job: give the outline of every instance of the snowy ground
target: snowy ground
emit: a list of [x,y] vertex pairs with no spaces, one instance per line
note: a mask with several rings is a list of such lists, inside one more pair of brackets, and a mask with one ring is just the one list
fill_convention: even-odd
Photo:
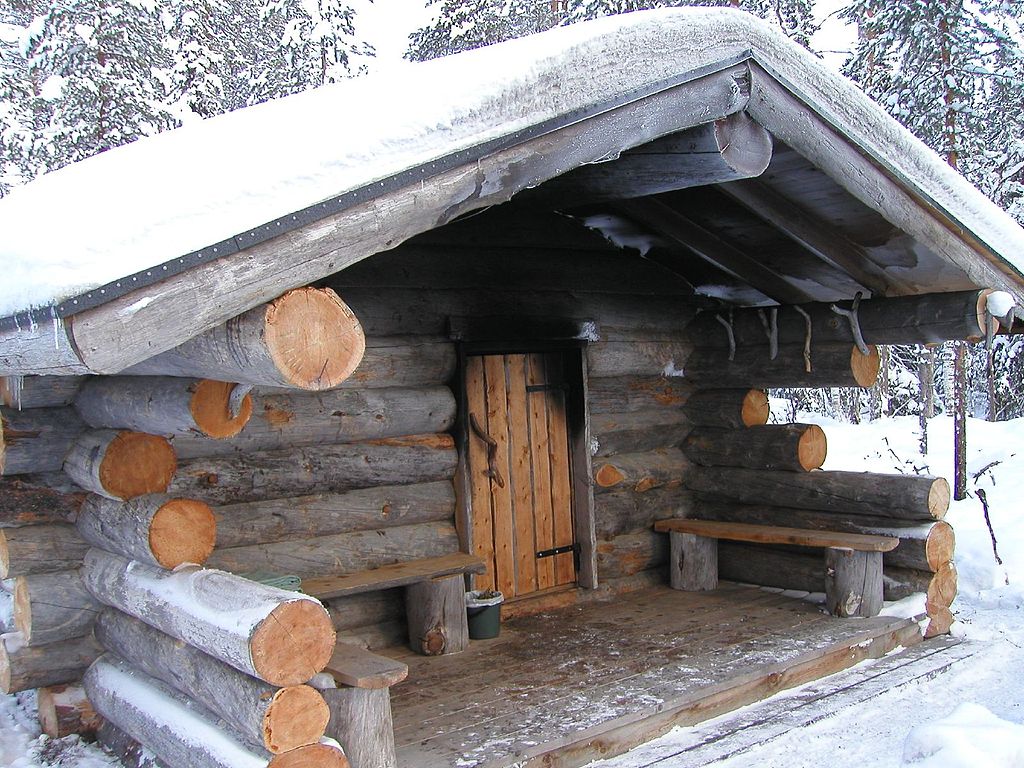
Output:
[[[968,431],[970,451],[971,497],[953,504],[947,517],[956,530],[960,593],[953,607],[958,619],[953,632],[982,649],[941,676],[872,699],[870,708],[859,706],[787,733],[719,763],[720,768],[747,768],[752,765],[794,768],[827,765],[831,768],[908,765],[914,768],[1024,768],[1024,685],[1020,685],[1024,661],[1024,500],[1024,419],[996,424],[971,420]],[[939,417],[929,422],[930,464],[918,453],[918,429],[916,419],[895,419],[857,426],[823,422],[815,417],[804,417],[822,424],[829,439],[828,469],[873,470],[887,472],[925,472],[951,478],[951,420]],[[0,767],[33,768],[48,766],[106,768],[115,764],[96,749],[72,738],[54,742],[38,734],[32,695],[0,697]],[[685,764],[672,755],[733,715],[690,729],[681,729],[617,759],[594,764],[595,768],[636,768],[653,764],[666,767]],[[1002,565],[996,564],[977,489],[985,490]]]

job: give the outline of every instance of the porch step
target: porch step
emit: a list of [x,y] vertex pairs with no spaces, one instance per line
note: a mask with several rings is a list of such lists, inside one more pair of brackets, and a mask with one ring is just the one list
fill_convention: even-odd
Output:
[[723,716],[693,727],[684,735],[677,733],[638,748],[625,757],[594,763],[592,768],[615,768],[621,760],[632,768],[681,768],[709,766],[767,744],[792,731],[835,716],[878,696],[929,680],[948,671],[951,667],[979,653],[983,646],[946,636],[924,642],[871,663],[866,663],[805,686],[790,693],[785,692],[746,708],[743,712]]

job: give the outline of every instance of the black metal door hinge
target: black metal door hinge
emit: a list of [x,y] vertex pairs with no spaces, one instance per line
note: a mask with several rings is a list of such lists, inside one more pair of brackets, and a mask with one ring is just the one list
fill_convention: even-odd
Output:
[[537,559],[556,556],[561,554],[572,553],[574,557],[574,566],[577,572],[580,570],[581,549],[579,543],[538,551],[536,554]]

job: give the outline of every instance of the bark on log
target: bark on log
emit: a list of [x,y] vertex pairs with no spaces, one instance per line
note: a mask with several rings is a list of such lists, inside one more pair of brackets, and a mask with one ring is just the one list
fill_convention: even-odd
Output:
[[57,573],[39,574],[17,578],[14,593],[14,618],[15,626],[29,646],[35,647],[83,636],[89,632],[102,607],[87,590],[78,570]]
[[651,377],[663,376],[668,377],[679,377],[692,350],[692,345],[685,341],[598,341],[587,346],[586,353],[588,375],[593,378],[636,376]]
[[[864,341],[869,344],[924,344],[955,340],[976,340],[984,337],[984,319],[987,289],[957,292],[868,299],[859,302],[858,319]],[[800,305],[811,317],[813,342],[853,342],[849,321],[831,310],[831,303],[812,303]],[[737,309],[732,311],[733,334],[738,345],[767,347],[767,339],[758,309]],[[728,348],[728,335],[712,311],[700,313],[686,329],[695,346]],[[784,344],[802,344],[806,335],[806,320],[793,306],[780,306],[777,315],[779,343]],[[836,302],[840,307],[849,307],[849,302]]]
[[170,686],[143,673],[112,654],[105,654],[90,667],[84,678],[84,686],[98,713],[153,752],[167,766],[188,766],[194,768],[298,768],[309,764],[329,768],[348,768],[349,764],[337,742],[303,746],[280,755],[274,755],[247,746],[233,734],[222,729],[212,713],[188,700]]
[[883,596],[882,579],[882,554],[878,552],[865,552],[842,548],[830,547],[825,550],[825,581],[826,607],[831,615],[843,618],[857,616],[868,618],[877,616],[882,607]]
[[598,542],[597,549],[597,562],[599,575],[602,579],[632,576],[644,570],[662,567],[667,562],[669,554],[669,542],[666,536],[648,530],[618,536],[612,539]]
[[739,429],[767,424],[770,413],[769,401],[766,392],[760,389],[703,389],[695,392],[688,400],[685,406],[685,412],[694,426]]
[[955,539],[952,527],[943,520],[922,524],[911,521],[910,527],[900,526],[901,521],[889,518],[852,515],[827,511],[763,506],[729,504],[701,495],[697,502],[699,518],[727,522],[753,523],[864,534],[884,535],[899,538],[901,543],[895,549],[882,555],[885,567],[899,567],[933,572],[954,559]]
[[717,539],[674,531],[669,533],[670,549],[669,566],[670,584],[673,589],[688,591],[715,590],[718,585],[718,572]]
[[198,702],[229,724],[244,741],[275,754],[318,742],[324,734],[330,714],[322,696],[308,684],[276,688],[241,672],[205,653],[119,611],[108,609],[100,616],[95,629],[96,638],[102,645],[144,673],[165,683]]
[[113,499],[130,499],[141,495],[165,492],[176,470],[177,462],[174,450],[166,439],[158,436],[128,431],[98,430],[84,433],[73,443],[64,460],[64,471],[82,488]]
[[883,577],[886,599],[899,600],[915,593],[925,593],[929,616],[933,614],[933,607],[948,608],[955,598],[958,590],[958,574],[954,563],[948,562],[933,572],[899,568],[886,568]]
[[91,663],[102,653],[102,649],[91,634],[38,647],[29,647],[19,632],[0,635],[0,691],[7,694],[43,687],[79,681]]
[[439,556],[458,551],[458,538],[452,521],[441,523],[424,523],[377,530],[361,531],[308,539],[215,550],[208,565],[235,573],[267,572],[291,574],[304,578],[340,575],[374,568],[384,565],[427,557]]
[[195,567],[183,567],[171,572],[145,566],[93,548],[86,556],[83,572],[85,584],[98,600],[133,616],[229,664],[237,669],[274,685],[286,686],[302,683],[323,669],[330,657],[335,638],[328,614],[317,601],[311,598],[249,581],[227,573]]
[[248,453],[225,457],[192,459],[181,462],[168,490],[172,495],[201,499],[213,504],[228,504],[276,499],[320,493],[338,492],[384,485],[425,483],[451,479],[454,475],[457,457],[453,439],[448,434],[430,434],[365,442]]
[[276,450],[287,448],[363,441],[447,431],[454,423],[456,408],[454,397],[446,386],[414,389],[396,388],[361,389],[255,397],[254,414],[244,431],[232,438],[215,441],[189,435],[178,436],[173,441],[178,457],[187,458]]
[[458,653],[467,649],[469,642],[464,576],[455,575],[409,585],[406,589],[406,599],[409,647],[422,655],[433,656]]
[[331,713],[328,734],[341,744],[346,754],[356,768],[397,768],[392,714],[388,689],[365,689],[344,687],[325,690],[323,694]]
[[66,524],[48,524],[27,526],[0,530],[0,578],[4,579],[27,575],[71,570],[79,567],[89,546],[73,526]]
[[365,339],[359,321],[348,306],[331,290],[306,287],[290,291],[272,302],[252,309],[176,347],[126,369],[124,373],[131,375],[157,375],[204,378],[258,385],[291,387],[310,390],[323,390],[335,387],[348,378],[360,363],[365,347]]
[[656,488],[670,485],[676,487],[681,486],[690,467],[690,463],[681,450],[674,448],[667,448],[643,453],[621,454],[594,462],[594,474],[595,492],[601,492],[613,488],[629,488],[640,493]]
[[125,501],[114,500],[95,495],[89,497],[82,508],[77,521],[77,528],[83,539],[96,547],[157,567],[173,569],[184,563],[202,564],[213,551],[217,535],[216,519],[212,510],[204,502],[158,494],[152,494]]
[[0,529],[36,524],[59,523],[73,523],[87,494],[62,472],[48,472],[0,478]]
[[59,685],[40,688],[37,696],[38,718],[42,732],[53,739],[62,738],[74,734],[86,736],[94,734],[102,721],[95,711],[88,699],[83,688],[79,685]]
[[675,517],[690,517],[695,515],[692,492],[680,487],[665,486],[644,492],[638,492],[628,488],[615,488],[595,495],[595,526],[597,537],[606,539],[625,534],[649,530],[655,521]]
[[339,632],[380,623],[404,620],[405,612],[404,588],[399,587],[332,599],[325,602],[325,606],[329,612],[333,626]]
[[696,348],[689,358],[685,370],[685,377],[699,387],[712,387],[727,381],[731,387],[871,387],[875,382],[881,365],[877,348],[870,346],[868,355],[861,354],[855,345],[835,342],[812,344],[810,355],[811,372],[807,372],[803,344],[779,344],[777,358],[771,359],[767,343],[762,347],[745,346],[737,348],[734,359],[730,361],[726,350],[711,348]]
[[195,379],[155,376],[118,376],[114,377],[93,377],[83,385],[75,400],[75,408],[84,421],[93,428],[121,429],[166,436],[193,434],[219,439],[232,437],[242,430],[252,415],[252,397],[246,394],[236,415],[231,415],[229,401],[236,384],[208,379]]
[[624,413],[647,410],[666,409],[673,409],[684,406],[695,393],[692,384],[681,377],[651,377],[626,376],[600,379],[588,378],[587,398],[591,414]]
[[88,377],[82,376],[1,376],[0,381],[0,405],[20,410],[25,409],[70,406],[80,386]]
[[664,448],[678,447],[682,443],[692,426],[684,412],[675,410],[665,411],[653,410],[617,414],[609,413],[591,416],[591,439],[598,445],[594,456],[603,457],[626,453],[635,453]]
[[825,433],[818,425],[804,424],[754,426],[739,430],[707,427],[695,427],[683,443],[683,451],[690,460],[702,466],[741,467],[764,470],[808,471],[820,468],[825,461],[827,449]]
[[455,345],[447,338],[431,336],[397,336],[393,337],[373,337],[366,340],[366,350],[362,360],[351,376],[342,383],[341,387],[417,387],[446,384],[454,377],[457,364]]
[[296,539],[306,539],[349,532],[431,522],[452,521],[455,509],[455,496],[451,481],[439,481],[431,483],[359,489],[345,492],[222,506],[216,509],[218,546],[222,549]]
[[922,476],[830,471],[806,473],[766,471],[747,469],[694,467],[687,477],[687,485],[696,492],[746,504],[767,504],[875,517],[882,516],[901,520],[927,522],[944,518],[949,502],[949,485],[943,478]]
[[115,756],[121,765],[125,768],[168,768],[151,752],[141,744],[109,721],[100,717],[101,723],[96,733],[97,742],[102,746],[105,751]]
[[60,469],[66,455],[76,440],[86,429],[85,425],[71,408],[41,408],[20,411],[12,408],[0,407],[0,475],[11,475],[54,471]]

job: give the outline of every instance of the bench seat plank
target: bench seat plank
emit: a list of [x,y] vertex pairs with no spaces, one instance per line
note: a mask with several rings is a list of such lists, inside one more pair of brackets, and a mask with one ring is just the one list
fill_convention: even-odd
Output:
[[334,577],[323,577],[304,580],[301,587],[305,593],[322,600],[412,584],[440,577],[468,573],[483,573],[486,565],[479,557],[465,553],[454,553],[446,555],[387,565],[377,568]]
[[324,671],[332,675],[337,682],[348,686],[366,689],[378,689],[387,688],[406,679],[410,670],[405,663],[377,654],[353,644],[345,643],[338,643]]
[[899,538],[885,536],[824,531],[751,524],[684,519],[669,519],[655,522],[655,531],[686,533],[712,538],[758,543],[795,545],[814,547],[832,547],[850,549],[858,551],[889,552],[899,544]]

